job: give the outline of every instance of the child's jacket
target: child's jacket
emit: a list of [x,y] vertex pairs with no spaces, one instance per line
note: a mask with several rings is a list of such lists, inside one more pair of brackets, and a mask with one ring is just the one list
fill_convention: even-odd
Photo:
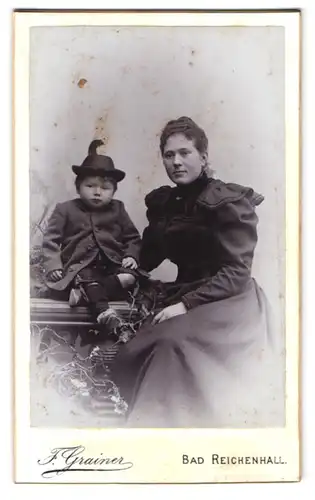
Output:
[[114,264],[120,265],[124,257],[130,256],[138,261],[141,242],[140,235],[128,215],[122,202],[118,200],[113,200],[106,206],[96,211],[89,209],[80,198],[57,204],[50,218],[44,237],[43,243],[44,265],[46,274],[54,270],[63,269],[64,277],[56,283],[47,281],[48,287],[57,290],[65,290],[79,271],[89,265],[96,257],[100,251]]

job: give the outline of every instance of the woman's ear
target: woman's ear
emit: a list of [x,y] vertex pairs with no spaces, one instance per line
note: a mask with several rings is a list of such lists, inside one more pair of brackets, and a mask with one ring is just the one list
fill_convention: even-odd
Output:
[[206,166],[208,163],[208,152],[205,152],[201,154],[201,157],[203,161],[203,166]]

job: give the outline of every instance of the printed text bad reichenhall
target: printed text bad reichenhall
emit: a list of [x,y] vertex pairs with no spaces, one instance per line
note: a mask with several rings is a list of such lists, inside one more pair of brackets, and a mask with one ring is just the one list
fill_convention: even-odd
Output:
[[223,456],[216,454],[212,454],[211,461],[212,465],[282,465],[286,464],[286,463],[281,456]]
[[[211,464],[214,465],[283,465],[287,463],[281,456],[227,456],[216,454],[211,454]],[[182,454],[182,463],[185,465],[192,465],[194,464],[199,465],[203,464],[207,462],[207,458],[200,456],[190,456],[186,454]]]

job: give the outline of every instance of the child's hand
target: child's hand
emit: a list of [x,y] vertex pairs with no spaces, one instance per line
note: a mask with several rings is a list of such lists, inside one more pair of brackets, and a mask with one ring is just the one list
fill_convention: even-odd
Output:
[[51,271],[48,275],[49,282],[50,281],[57,282],[63,278],[63,271],[62,269],[58,269],[58,270]]
[[135,269],[139,266],[138,265],[136,261],[133,257],[125,257],[122,261],[122,267],[126,268]]

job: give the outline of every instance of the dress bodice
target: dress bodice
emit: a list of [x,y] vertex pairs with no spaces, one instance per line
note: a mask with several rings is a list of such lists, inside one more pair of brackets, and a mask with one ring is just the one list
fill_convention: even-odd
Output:
[[209,179],[203,177],[188,186],[176,187],[164,186],[152,192],[146,197],[147,213],[149,224],[144,231],[143,236],[140,264],[145,270],[149,271],[157,267],[163,260],[168,259],[177,265],[178,269],[177,283],[192,283],[205,280],[206,284],[183,297],[185,304],[189,307],[231,296],[243,290],[251,276],[251,269],[257,238],[257,228],[258,218],[254,209],[264,199],[250,188],[232,184],[227,184],[219,180]]
[[178,267],[178,281],[185,281],[197,280],[201,278],[215,274],[218,268],[217,247],[214,236],[215,224],[216,224],[214,214],[209,213],[202,207],[196,205],[196,199],[206,184],[205,182],[200,182],[187,189],[175,188],[171,193],[171,195],[165,207],[165,215],[161,222],[161,236],[163,240],[163,251],[166,257]]

